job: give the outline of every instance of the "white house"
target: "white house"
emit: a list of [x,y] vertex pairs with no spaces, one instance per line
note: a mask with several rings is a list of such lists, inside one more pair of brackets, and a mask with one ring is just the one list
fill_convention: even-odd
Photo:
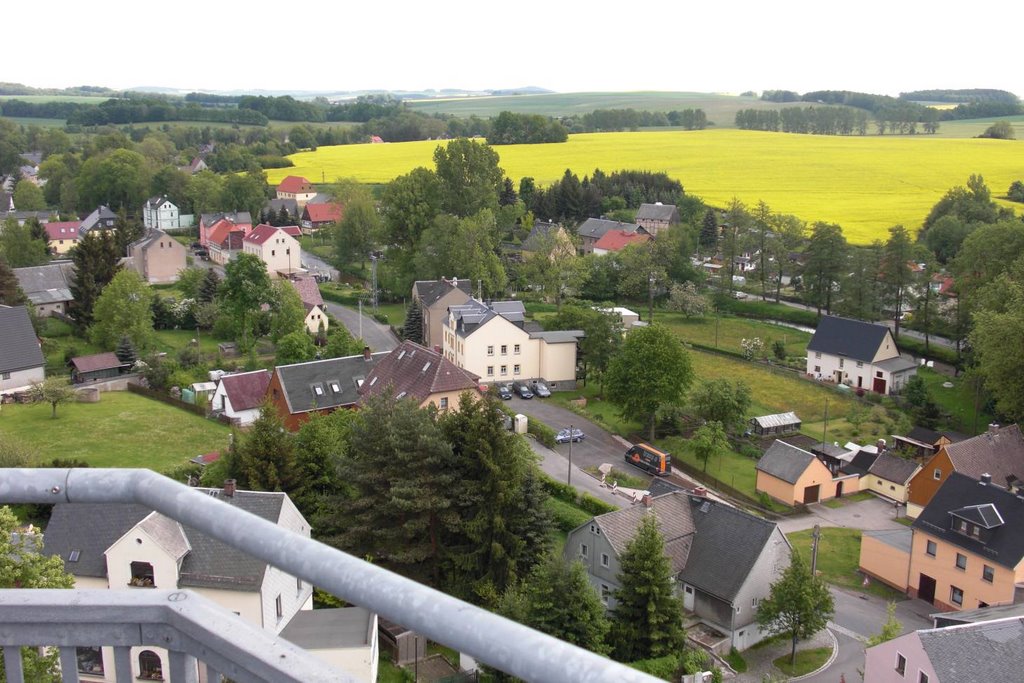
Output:
[[478,375],[483,382],[507,382],[537,379],[546,381],[553,389],[570,389],[575,387],[578,340],[584,336],[581,330],[553,331],[527,331],[525,323],[525,310],[521,301],[504,301],[485,304],[471,297],[465,304],[449,307],[447,320],[442,331],[444,357],[456,365]]
[[143,223],[146,228],[162,230],[167,229],[173,229],[181,227],[179,210],[177,206],[165,195],[149,198],[143,207]]
[[823,316],[807,348],[806,372],[810,376],[864,390],[882,394],[898,392],[916,372],[916,362],[901,356],[891,332],[887,326],[833,316]]
[[[146,587],[188,589],[238,614],[240,618],[278,635],[299,611],[312,609],[313,586],[241,551],[211,538],[139,504],[59,504],[54,507],[44,535],[44,554],[63,558],[65,570],[74,575],[75,589],[135,590]],[[285,493],[237,491],[231,479],[220,489],[199,489],[224,502],[275,523],[307,538],[311,527]],[[160,648],[131,647],[132,678],[162,680],[169,669],[168,653]],[[79,669],[96,681],[116,681],[113,647],[78,649]]]
[[244,253],[254,254],[266,264],[269,274],[272,278],[301,272],[301,246],[296,238],[300,231],[297,226],[290,226],[286,228],[276,227],[261,223],[245,236],[242,241]]
[[653,489],[642,503],[597,516],[570,532],[563,555],[567,561],[581,560],[591,582],[609,609],[615,606],[614,592],[619,589],[620,558],[646,515],[654,515],[665,542],[665,549],[685,610],[727,637],[718,647],[726,654],[731,646],[743,651],[766,637],[756,623],[757,604],[769,595],[771,583],[777,579],[789,564],[791,547],[777,524],[757,517],[724,503],[686,492],[658,480],[653,488],[669,491],[659,495]]
[[211,410],[215,413],[222,413],[234,423],[242,426],[251,424],[258,416],[270,382],[271,374],[267,369],[222,376],[210,402]]

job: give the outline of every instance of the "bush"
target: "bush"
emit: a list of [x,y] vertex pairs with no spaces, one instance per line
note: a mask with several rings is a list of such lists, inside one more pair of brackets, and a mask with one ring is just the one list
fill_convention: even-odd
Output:
[[528,422],[528,433],[534,435],[540,443],[549,448],[555,448],[555,444],[556,432],[550,427],[542,423],[538,420],[530,419]]
[[546,505],[551,514],[553,522],[558,529],[565,532],[569,532],[587,522],[592,517],[588,513],[583,512],[569,503],[552,497],[547,500]]
[[592,515],[596,516],[609,512],[616,511],[616,507],[601,500],[587,493],[581,493],[578,498],[577,505]]
[[786,347],[785,343],[781,340],[775,340],[772,345],[773,353],[777,359],[781,361],[785,361],[787,357],[786,354]]
[[197,346],[189,345],[179,351],[177,358],[182,368],[191,369],[203,363],[203,355]]
[[734,670],[738,673],[742,673],[747,671],[748,666],[745,660],[739,652],[733,647],[725,659]]
[[385,325],[389,325],[389,320],[386,314],[377,312],[379,313],[374,313],[372,317],[378,322]]
[[652,676],[665,680],[678,680],[677,674],[680,669],[680,659],[679,655],[668,655],[663,657],[636,661],[629,664],[630,667],[644,672]]

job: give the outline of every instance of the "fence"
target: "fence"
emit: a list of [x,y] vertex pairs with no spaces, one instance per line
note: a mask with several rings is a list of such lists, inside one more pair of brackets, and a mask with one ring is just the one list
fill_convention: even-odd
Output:
[[151,398],[193,413],[202,417],[207,417],[207,411],[205,407],[199,405],[191,404],[173,397],[168,394],[148,388],[133,382],[128,382],[127,387],[128,391]]

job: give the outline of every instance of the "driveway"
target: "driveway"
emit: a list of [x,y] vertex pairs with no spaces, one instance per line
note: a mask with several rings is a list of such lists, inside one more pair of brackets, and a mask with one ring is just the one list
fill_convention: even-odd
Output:
[[[624,507],[630,504],[630,500],[612,493],[608,488],[601,486],[599,480],[581,470],[576,463],[575,451],[572,465],[571,484],[577,491],[587,493],[603,501],[619,507]],[[569,462],[564,455],[546,447],[531,437],[527,437],[527,441],[532,449],[540,457],[539,466],[543,472],[558,482],[568,482]]]
[[867,530],[900,529],[905,527],[895,521],[895,509],[892,503],[875,497],[866,500],[850,503],[834,510],[820,503],[809,505],[810,514],[794,517],[787,517],[778,522],[780,529],[785,533],[813,528],[815,524],[831,527],[846,527]]
[[355,339],[362,338],[365,344],[370,347],[373,352],[390,351],[397,347],[399,342],[388,326],[379,323],[367,315],[361,315],[355,310],[336,303],[325,301],[325,307],[329,313],[345,326]]

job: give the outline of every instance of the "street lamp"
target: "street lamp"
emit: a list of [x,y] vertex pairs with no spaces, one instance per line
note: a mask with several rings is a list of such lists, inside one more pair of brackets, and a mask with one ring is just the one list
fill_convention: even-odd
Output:
[[378,294],[377,271],[377,264],[382,255],[382,251],[374,251],[370,252],[371,268],[372,306],[375,314],[378,309]]
[[655,275],[652,271],[648,277],[649,289],[649,301],[648,320],[648,324],[653,324],[653,303],[654,285],[656,280]]
[[567,485],[571,486],[572,462],[572,455],[573,433],[573,426],[571,423],[569,426],[569,439],[568,460],[568,464]]

